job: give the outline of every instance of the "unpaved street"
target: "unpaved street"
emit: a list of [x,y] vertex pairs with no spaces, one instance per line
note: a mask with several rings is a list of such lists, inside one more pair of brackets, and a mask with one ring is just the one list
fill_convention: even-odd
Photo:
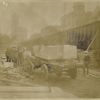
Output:
[[[33,76],[32,78],[28,77],[25,77],[21,75],[18,73],[10,72],[4,71],[4,73],[1,69],[0,74],[0,86],[43,86],[56,87],[60,88],[64,91],[72,94],[80,98],[80,97],[83,98],[99,98],[100,96],[100,80],[99,76],[94,76],[90,74],[85,76],[83,74],[82,69],[78,69],[78,74],[76,79],[72,79],[68,77],[57,78],[59,77],[49,75],[48,80],[44,80],[46,79],[40,77],[40,76],[35,77]],[[8,69],[13,71],[15,69]],[[92,71],[89,72],[92,73]]]
[[96,76],[95,77],[91,75],[84,76],[81,70],[79,70],[78,73],[78,75],[76,79],[65,78],[67,79],[64,78],[60,80],[56,81],[56,80],[51,83],[53,85],[60,87],[65,91],[69,91],[70,92],[78,97],[85,98],[99,98],[100,96],[100,77]]

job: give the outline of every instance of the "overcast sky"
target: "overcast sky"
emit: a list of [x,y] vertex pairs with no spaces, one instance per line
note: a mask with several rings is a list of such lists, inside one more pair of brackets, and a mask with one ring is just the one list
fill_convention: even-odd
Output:
[[[37,31],[38,33],[39,29],[41,29],[41,25],[38,24],[42,24],[43,27],[45,25],[43,24],[48,25],[60,25],[61,21],[61,17],[66,14],[70,13],[73,9],[72,10],[73,5],[73,1],[75,0],[71,0],[69,3],[68,0],[37,0],[33,0],[34,1],[36,2],[32,2],[30,6],[33,6],[29,8],[32,8],[34,13],[35,13],[35,18],[33,21],[34,25],[32,24],[31,23],[31,28],[33,28],[33,30],[29,29],[31,31],[35,31],[35,32]],[[0,0],[0,29],[1,29],[0,31],[3,33],[8,33],[6,32],[10,33],[10,30],[9,23],[11,20],[9,16],[9,14],[10,12],[8,11],[13,11],[8,9],[11,9],[11,5],[19,5],[19,1],[18,3],[19,0]],[[85,4],[85,10],[88,11],[93,11],[97,5],[99,5],[100,3],[99,3],[94,0],[93,2],[88,0],[89,1],[84,2]],[[20,0],[20,2],[23,2],[27,4],[31,2],[28,2],[32,0],[30,0]],[[8,12],[5,12],[8,14],[3,14],[5,13],[3,12],[7,10]],[[15,10],[18,11],[20,12],[20,8],[19,10]],[[39,21],[35,21],[35,19],[38,20]],[[25,22],[24,26],[26,24]],[[13,9],[14,11],[14,6]],[[31,22],[30,19],[29,21]],[[28,21],[27,22],[29,25]],[[24,22],[23,20],[22,22]]]
[[[23,1],[21,2],[28,3],[30,1],[38,1],[36,2],[31,2],[34,3],[34,8],[33,6],[34,11],[41,15],[43,17],[44,17],[48,24],[59,24],[60,22],[61,15],[62,17],[63,15],[72,11],[72,4],[73,6],[72,2],[73,3],[72,1],[77,1],[75,0],[69,0],[71,2],[68,2],[68,0],[19,0],[21,1],[18,0],[11,0],[11,1],[9,0],[8,1],[6,0],[0,0],[0,1],[4,1],[3,4],[3,5],[8,7],[9,10],[9,2],[10,1],[10,2],[12,1],[15,3],[18,3],[18,1],[20,2]],[[95,0],[94,0],[95,2],[91,2],[93,1],[91,0],[92,1],[86,0],[89,2],[84,2],[85,4],[86,10],[92,10],[90,11],[94,10],[95,7],[100,4],[100,3],[96,2],[97,1]],[[66,6],[65,9],[66,9],[64,13],[64,6]],[[83,0],[85,1],[87,1],[85,0]],[[17,2],[14,2],[15,1]]]

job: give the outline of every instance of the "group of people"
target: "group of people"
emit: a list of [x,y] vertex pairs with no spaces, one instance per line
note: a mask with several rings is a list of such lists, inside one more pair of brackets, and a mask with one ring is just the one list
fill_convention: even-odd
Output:
[[31,51],[30,53],[26,48],[18,47],[11,47],[7,49],[5,54],[6,56],[7,62],[12,62],[16,65],[21,65],[26,57],[31,55]]
[[46,73],[48,72],[48,68],[47,67],[44,63],[44,60],[39,58],[40,57],[36,57],[32,51],[30,49],[22,47],[18,48],[20,47],[11,47],[7,49],[6,52],[6,56],[7,62],[13,62],[15,68],[19,68],[21,71],[29,74],[34,74],[32,73],[36,70],[34,69],[39,69],[40,67],[41,70],[44,69]]
[[[17,65],[21,65],[27,60],[24,60],[28,58],[30,59],[27,59],[32,61],[29,61],[33,63],[37,66],[36,67],[40,66],[40,62],[42,61],[36,61],[36,58],[34,62],[33,57],[32,60],[29,58],[31,58],[32,54],[32,52],[31,51],[26,49],[27,48],[18,47],[20,48],[16,47],[11,47],[7,49],[6,52],[6,56],[7,62],[13,62],[15,66]],[[84,75],[89,74],[90,57],[89,54],[86,50],[83,54],[83,59],[82,59],[84,64],[83,65],[82,69],[83,67],[83,71]]]

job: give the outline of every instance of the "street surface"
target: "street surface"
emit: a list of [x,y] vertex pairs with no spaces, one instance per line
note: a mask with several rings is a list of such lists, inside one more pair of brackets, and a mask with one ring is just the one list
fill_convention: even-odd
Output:
[[96,75],[92,72],[94,71],[91,71],[89,72],[94,74],[91,74],[84,76],[81,69],[78,70],[78,75],[76,79],[72,79],[68,78],[70,79],[66,78],[67,79],[64,78],[60,80],[56,81],[54,81],[50,84],[57,86],[61,88],[65,91],[69,91],[70,92],[78,97],[83,98],[100,98],[100,76],[98,75]]
[[[99,98],[100,96],[100,76],[99,72],[98,72],[91,70],[90,69],[90,74],[85,76],[84,76],[81,68],[78,69],[78,74],[76,79],[71,79],[70,77],[66,76],[60,78],[56,76],[50,75],[49,75],[48,79],[44,80],[46,79],[39,77],[41,76],[33,77],[35,76],[29,77],[27,77],[23,75],[18,73],[16,69],[17,68],[9,67],[10,66],[6,67],[5,66],[5,65],[9,65],[12,66],[12,64],[5,64],[3,67],[1,64],[0,71],[0,87],[11,86],[18,87],[22,86],[20,87],[45,87],[52,88],[52,90],[54,90],[52,98],[53,97],[59,97],[59,91],[57,95],[57,93],[58,89],[60,91],[60,95],[61,93],[67,96],[62,96],[62,94],[61,97],[66,97],[70,98],[70,97],[74,98],[72,97],[83,98]],[[40,97],[44,97],[50,97],[50,95],[48,96],[49,95],[43,96],[43,95],[41,96],[41,94],[40,92]],[[5,95],[4,93],[3,95],[1,90],[0,92],[2,96],[1,97]],[[32,96],[28,94],[27,96],[34,97],[34,96]],[[39,97],[39,94],[36,96],[36,93],[35,96],[36,97]],[[31,88],[30,91],[32,90]],[[54,95],[55,93],[56,95]],[[7,97],[9,97],[8,95]]]

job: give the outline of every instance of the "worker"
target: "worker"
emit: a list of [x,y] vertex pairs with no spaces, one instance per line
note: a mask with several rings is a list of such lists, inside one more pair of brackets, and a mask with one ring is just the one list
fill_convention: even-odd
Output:
[[24,59],[23,55],[24,51],[23,48],[18,48],[18,56],[17,60],[18,58],[17,62],[18,60],[18,65],[22,65]]
[[88,51],[86,51],[84,52],[83,63],[84,63],[83,68],[83,73],[84,75],[89,74],[89,69],[90,61],[90,57]]
[[11,52],[12,54],[11,48],[7,48],[6,52],[5,53],[7,61],[7,62],[11,62]]

